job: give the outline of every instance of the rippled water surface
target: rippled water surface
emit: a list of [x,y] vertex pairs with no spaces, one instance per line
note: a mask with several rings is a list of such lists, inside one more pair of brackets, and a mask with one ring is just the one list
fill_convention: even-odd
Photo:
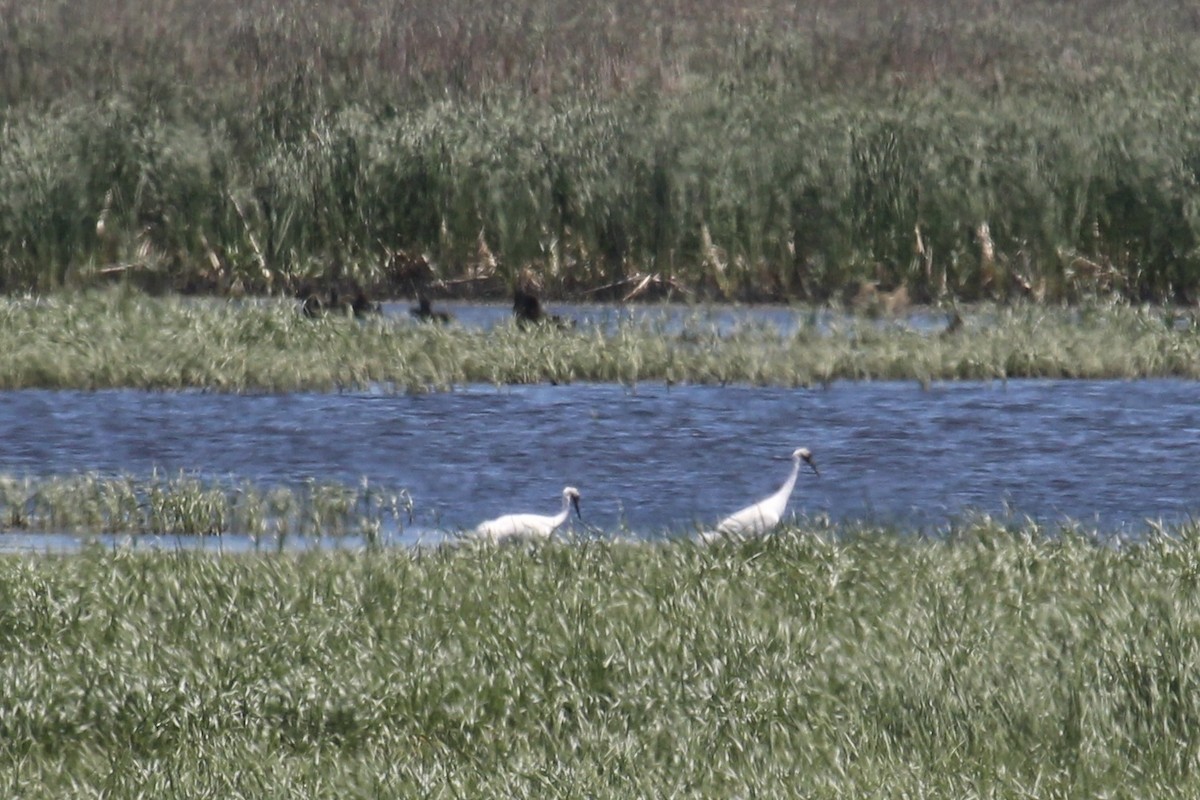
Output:
[[[756,328],[784,335],[791,335],[802,325],[825,331],[865,322],[880,328],[908,329],[927,332],[945,329],[952,312],[936,309],[914,308],[902,314],[870,319],[825,308],[804,308],[781,305],[759,304],[750,306],[720,305],[691,305],[676,303],[626,304],[604,303],[551,303],[546,303],[546,311],[585,329],[597,328],[611,331],[625,324],[643,325],[669,333],[678,333],[691,327],[725,334],[739,329]],[[512,320],[511,304],[496,302],[438,301],[432,307],[449,315],[453,324],[464,328],[489,330]],[[411,302],[389,302],[382,305],[384,315],[391,318],[411,319]]]
[[794,512],[928,529],[941,527],[971,511],[1014,512],[1054,523],[1066,516],[1108,529],[1142,529],[1147,519],[1184,520],[1200,508],[1200,384],[1178,381],[1101,382],[1024,380],[992,383],[951,383],[924,389],[912,382],[847,383],[819,389],[575,385],[469,389],[424,396],[373,394],[222,395],[185,393],[19,391],[0,394],[0,472],[27,476],[84,472],[147,475],[154,470],[291,485],[310,479],[354,483],[363,480],[412,493],[416,516],[410,536],[428,530],[469,528],[482,519],[510,511],[556,512],[564,483],[581,488],[586,523],[609,530],[623,524],[644,535],[694,530],[775,490],[791,465],[774,459],[803,444],[813,450],[822,476],[802,475],[789,507]]

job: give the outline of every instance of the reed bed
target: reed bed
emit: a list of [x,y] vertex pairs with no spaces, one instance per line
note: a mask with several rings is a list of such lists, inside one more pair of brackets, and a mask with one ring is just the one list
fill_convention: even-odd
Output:
[[354,390],[428,392],[475,384],[567,383],[577,381],[784,385],[819,385],[839,380],[906,379],[922,381],[1032,377],[1123,378],[1200,376],[1200,327],[1192,313],[1104,302],[1074,309],[1032,305],[981,307],[965,314],[961,329],[922,331],[864,316],[847,316],[826,329],[812,313],[797,308],[798,326],[793,334],[751,325],[725,332],[700,316],[673,332],[658,325],[627,322],[614,329],[588,328],[557,330],[550,325],[527,331],[507,322],[490,331],[415,323],[406,318],[330,316],[309,320],[290,302],[217,302],[148,296],[121,291],[0,302],[0,389],[49,388],[251,391]]
[[647,796],[1190,797],[1197,793],[1200,531],[1191,523],[1113,547],[1082,532],[978,519],[936,541],[877,530],[840,531],[816,524],[759,540],[706,547],[682,540],[651,545],[618,542],[233,556],[92,549],[74,555],[0,558],[0,790],[22,797],[336,796],[611,797]]
[[1200,152],[1195,38],[1200,21],[1185,4],[1146,5],[1129,0],[970,2],[841,3],[764,0],[736,4],[527,0],[486,11],[462,2],[351,4],[137,0],[122,4],[7,1],[0,10],[0,290],[86,286],[120,275],[141,285],[194,291],[288,293],[305,280],[339,274],[391,292],[413,288],[404,265],[429,262],[421,278],[496,291],[531,269],[554,291],[596,290],[654,274],[708,298],[829,300],[866,281],[907,288],[917,299],[1025,296],[1065,301],[1099,292],[1140,300],[1196,300],[1200,267],[1195,190]]

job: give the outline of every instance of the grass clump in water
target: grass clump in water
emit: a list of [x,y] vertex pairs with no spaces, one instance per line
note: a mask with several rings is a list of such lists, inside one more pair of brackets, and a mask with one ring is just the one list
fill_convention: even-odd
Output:
[[0,558],[0,787],[36,786],[34,797],[101,790],[120,797],[140,793],[332,792],[344,797],[415,793],[449,785],[472,796],[583,795],[602,797],[753,794],[1073,797],[1118,794],[1188,797],[1196,793],[1200,532],[1192,525],[1161,531],[1140,542],[1112,548],[1073,532],[1004,527],[980,519],[941,541],[877,531],[785,530],[767,539],[705,547],[681,541],[649,545],[596,541],[571,545],[235,556],[91,550],[72,556]]
[[405,490],[391,491],[363,484],[357,487],[313,481],[299,487],[263,487],[247,481],[207,480],[184,474],[172,477],[155,474],[142,480],[131,476],[109,477],[91,474],[37,478],[0,476],[0,530],[90,534],[242,535],[257,540],[273,539],[281,542],[288,536],[306,537],[364,535],[369,541],[383,528],[402,529],[411,510],[411,499]]

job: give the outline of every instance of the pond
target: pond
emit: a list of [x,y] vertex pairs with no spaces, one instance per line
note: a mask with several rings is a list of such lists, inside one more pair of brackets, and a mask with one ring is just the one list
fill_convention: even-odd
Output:
[[1176,380],[1110,381],[1023,380],[937,384],[924,388],[914,382],[842,383],[815,389],[586,384],[467,388],[448,393],[412,396],[377,393],[238,395],[120,391],[21,391],[4,393],[0,405],[0,472],[22,477],[91,472],[109,475],[187,474],[289,486],[312,480],[407,489],[414,501],[414,519],[404,539],[466,528],[503,512],[556,513],[564,484],[581,489],[585,523],[611,532],[622,527],[645,537],[694,531],[776,490],[791,466],[783,458],[799,445],[811,448],[822,474],[802,473],[788,510],[805,516],[826,515],[836,523],[870,522],[933,532],[973,512],[1025,515],[1052,525],[1067,517],[1108,531],[1140,531],[1148,520],[1185,521],[1200,508],[1200,385]]

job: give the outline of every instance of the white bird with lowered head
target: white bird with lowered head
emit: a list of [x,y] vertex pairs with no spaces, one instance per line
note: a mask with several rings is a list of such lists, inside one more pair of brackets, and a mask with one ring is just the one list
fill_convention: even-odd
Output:
[[799,474],[802,464],[807,464],[816,475],[820,475],[811,452],[802,446],[791,453],[793,464],[790,474],[778,491],[766,498],[723,519],[718,525],[716,530],[703,533],[700,538],[706,542],[716,541],[722,538],[752,536],[768,532],[780,522]]
[[578,518],[582,519],[580,507],[580,493],[575,487],[567,486],[562,491],[563,505],[562,510],[556,515],[517,514],[507,515],[480,523],[474,530],[474,537],[497,542],[514,537],[529,538],[547,538],[568,519],[572,506]]

